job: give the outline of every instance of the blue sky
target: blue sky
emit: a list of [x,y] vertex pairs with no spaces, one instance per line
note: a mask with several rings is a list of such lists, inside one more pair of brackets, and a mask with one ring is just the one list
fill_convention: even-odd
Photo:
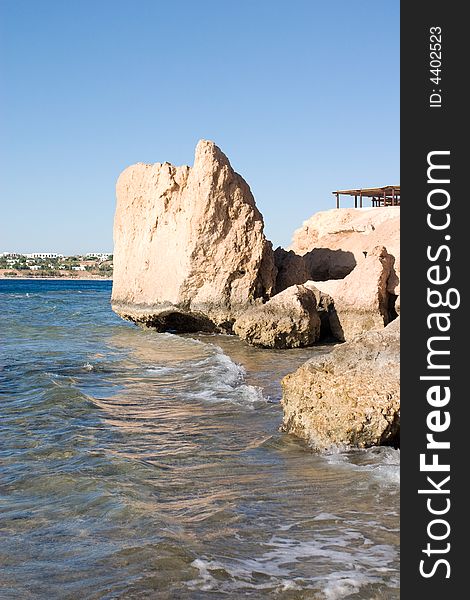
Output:
[[289,245],[294,230],[313,213],[334,207],[333,189],[399,183],[399,0],[293,0],[283,2],[276,0],[181,0],[177,3],[160,0],[74,0],[0,0],[0,166],[1,172],[0,251],[52,251],[70,253],[112,250],[112,225],[115,201],[115,182],[122,169],[135,162],[192,164],[195,145],[200,138],[213,140],[225,151],[233,166],[249,183],[265,220],[265,232],[275,245]]

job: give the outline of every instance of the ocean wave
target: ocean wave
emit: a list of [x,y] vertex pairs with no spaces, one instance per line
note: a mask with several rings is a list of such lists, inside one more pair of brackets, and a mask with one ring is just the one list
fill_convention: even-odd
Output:
[[264,397],[261,387],[245,384],[246,369],[241,365],[236,363],[218,347],[208,343],[212,351],[211,355],[204,359],[197,361],[192,367],[199,372],[198,389],[189,393],[191,398],[212,402],[228,402],[242,405],[249,408],[253,408],[261,403],[265,404],[268,400]]
[[400,450],[384,446],[364,449],[346,450],[338,448],[325,454],[325,458],[329,464],[351,470],[367,473],[374,479],[380,483],[388,485],[399,485],[400,481]]
[[[307,589],[317,592],[323,600],[338,600],[354,593],[367,586],[381,586],[385,580],[397,587],[400,575],[393,565],[398,553],[393,547],[385,544],[374,545],[359,532],[347,531],[342,535],[330,536],[320,535],[315,539],[301,541],[294,539],[273,536],[261,554],[247,559],[225,558],[209,559],[205,557],[199,557],[190,564],[198,571],[198,576],[187,582],[189,588],[204,591],[215,591],[226,593],[245,590],[269,590],[275,593],[289,590],[303,590]],[[310,578],[303,575],[294,576],[297,564],[302,564],[306,561],[311,561],[315,565]]]
[[[167,384],[167,390],[171,389],[172,393],[179,398],[211,403],[227,402],[240,405],[251,409],[268,401],[260,387],[247,384],[245,380],[247,370],[241,365],[236,363],[217,346],[196,340],[191,340],[203,350],[203,356],[196,356],[194,360],[187,360],[169,364],[153,365],[145,369],[146,374],[156,379],[162,385]],[[190,342],[188,338],[184,338],[184,343]],[[172,337],[177,337],[172,334],[165,334]]]

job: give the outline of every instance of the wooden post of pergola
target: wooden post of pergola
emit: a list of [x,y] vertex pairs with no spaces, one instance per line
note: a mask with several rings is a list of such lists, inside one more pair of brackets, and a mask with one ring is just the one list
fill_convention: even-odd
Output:
[[354,196],[355,200],[355,208],[357,208],[357,195]]
[[360,192],[360,208],[362,208],[363,207],[363,203],[362,190]]
[[339,194],[340,193],[336,193],[336,208],[338,209],[340,207]]

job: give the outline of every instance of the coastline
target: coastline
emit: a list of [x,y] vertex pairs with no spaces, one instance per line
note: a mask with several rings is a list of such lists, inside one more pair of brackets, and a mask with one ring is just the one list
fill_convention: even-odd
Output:
[[18,281],[21,280],[29,281],[40,280],[51,280],[74,281],[113,281],[113,278],[99,277],[45,277],[22,277],[18,276],[14,277],[6,277],[0,274],[0,280]]

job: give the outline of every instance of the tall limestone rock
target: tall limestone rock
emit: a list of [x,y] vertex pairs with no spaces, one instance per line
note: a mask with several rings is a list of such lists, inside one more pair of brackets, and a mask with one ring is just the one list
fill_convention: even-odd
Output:
[[197,330],[230,331],[233,321],[242,310],[269,298],[274,287],[276,271],[271,243],[264,237],[262,216],[258,210],[248,184],[232,168],[227,158],[213,142],[201,140],[196,147],[194,166],[176,167],[168,163],[145,164],[140,163],[127,168],[120,176],[117,183],[117,205],[114,224],[114,267],[112,309],[124,318],[153,327],[158,330],[193,331]]

